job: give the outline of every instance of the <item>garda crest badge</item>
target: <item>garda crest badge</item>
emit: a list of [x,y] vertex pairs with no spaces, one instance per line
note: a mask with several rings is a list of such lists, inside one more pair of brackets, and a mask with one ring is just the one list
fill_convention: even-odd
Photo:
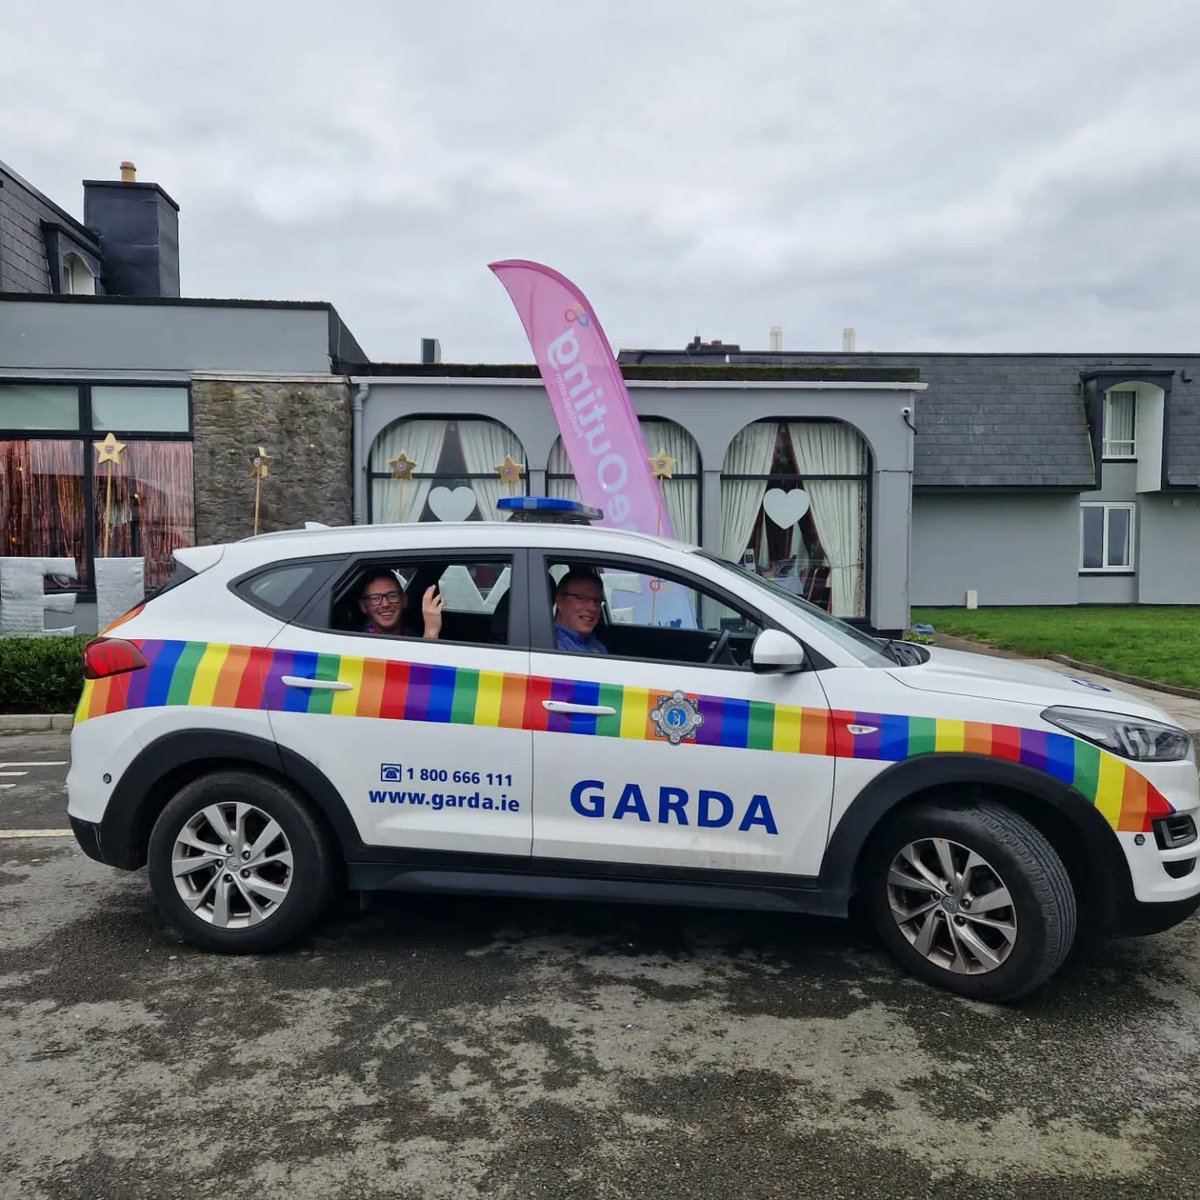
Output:
[[676,691],[669,696],[660,696],[658,706],[649,714],[659,736],[667,738],[673,746],[685,740],[695,740],[695,730],[704,723],[704,717],[699,711],[698,702],[690,698],[680,691]]

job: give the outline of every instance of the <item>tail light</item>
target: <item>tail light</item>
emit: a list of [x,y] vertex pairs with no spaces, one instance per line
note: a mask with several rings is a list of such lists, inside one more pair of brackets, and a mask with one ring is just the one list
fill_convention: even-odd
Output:
[[86,679],[99,679],[145,668],[148,664],[138,646],[131,642],[116,638],[99,637],[86,644],[83,655],[83,674]]

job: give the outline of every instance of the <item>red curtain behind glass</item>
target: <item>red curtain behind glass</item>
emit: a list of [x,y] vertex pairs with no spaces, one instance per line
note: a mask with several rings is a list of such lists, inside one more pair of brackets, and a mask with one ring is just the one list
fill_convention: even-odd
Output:
[[[140,556],[146,559],[145,576],[148,588],[165,582],[173,567],[171,551],[194,542],[193,479],[193,448],[191,442],[129,442],[112,474],[111,527],[109,553],[111,557]],[[109,464],[96,465],[93,492],[96,555],[103,555]]]
[[66,557],[75,559],[79,585],[87,587],[90,583],[84,543],[85,513],[83,480],[84,452],[82,440],[0,441],[0,527],[4,538],[3,554],[26,557]]

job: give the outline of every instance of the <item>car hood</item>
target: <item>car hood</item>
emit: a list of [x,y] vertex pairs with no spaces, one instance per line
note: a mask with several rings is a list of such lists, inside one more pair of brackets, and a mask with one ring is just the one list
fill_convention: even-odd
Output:
[[1059,705],[1146,717],[1178,726],[1178,721],[1158,708],[1124,692],[1064,670],[1049,669],[1020,661],[935,647],[927,647],[930,657],[926,663],[888,670],[896,681],[915,690],[1009,701],[1046,707]]

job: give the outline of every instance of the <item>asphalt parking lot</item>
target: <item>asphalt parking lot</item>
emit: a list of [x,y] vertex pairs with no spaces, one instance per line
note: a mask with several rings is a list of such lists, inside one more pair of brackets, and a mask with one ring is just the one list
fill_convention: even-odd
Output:
[[900,973],[864,931],[850,924],[719,912],[384,897],[363,913],[349,902],[295,950],[257,958],[225,958],[190,950],[158,920],[143,875],[119,873],[86,860],[70,839],[46,834],[64,826],[65,735],[0,735],[0,895],[0,1196],[9,1197],[521,1197],[1076,1196],[1192,1196],[1200,1169],[1200,923],[1074,957],[1044,991],[1020,1007],[983,1007],[929,989]]

